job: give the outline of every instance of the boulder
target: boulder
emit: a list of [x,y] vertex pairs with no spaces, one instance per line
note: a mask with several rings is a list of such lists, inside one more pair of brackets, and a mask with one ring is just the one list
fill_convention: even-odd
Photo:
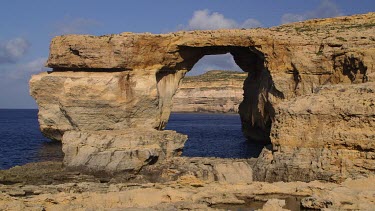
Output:
[[171,131],[144,130],[139,128],[129,130],[113,131],[69,131],[64,134],[63,139],[64,164],[71,169],[78,169],[82,171],[95,172],[117,173],[122,172],[130,172],[132,173],[140,171],[144,166],[149,165],[160,164],[173,157],[181,154],[184,144],[188,136]]

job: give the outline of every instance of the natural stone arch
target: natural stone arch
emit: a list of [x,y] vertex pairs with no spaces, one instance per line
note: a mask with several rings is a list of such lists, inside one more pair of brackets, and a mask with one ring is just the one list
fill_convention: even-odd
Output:
[[[101,36],[79,35],[58,36],[52,40],[47,64],[53,71],[36,75],[30,80],[30,93],[38,103],[40,128],[47,137],[63,141],[64,163],[70,167],[76,167],[82,170],[117,172],[133,170],[137,171],[147,165],[158,164],[180,154],[186,136],[169,131],[159,131],[154,128],[162,129],[169,116],[169,104],[180,80],[202,54],[212,53],[229,52],[228,48],[247,48],[260,54],[236,62],[249,62],[253,58],[261,71],[249,71],[249,76],[245,83],[245,95],[250,92],[248,99],[256,99],[257,103],[250,107],[243,103],[244,109],[244,130],[254,137],[261,137],[268,134],[268,129],[273,116],[273,108],[277,103],[276,119],[273,124],[272,140],[273,150],[265,150],[255,164],[268,175],[275,176],[282,175],[274,171],[285,167],[285,178],[291,178],[288,172],[309,172],[302,166],[311,166],[310,159],[305,160],[306,149],[311,150],[311,157],[316,158],[316,163],[322,163],[318,170],[347,168],[345,165],[338,168],[325,160],[319,160],[320,155],[328,145],[338,161],[343,153],[336,146],[349,150],[351,146],[336,143],[332,132],[320,142],[306,142],[305,130],[319,136],[314,127],[310,127],[308,122],[301,123],[296,120],[292,130],[277,130],[283,126],[290,127],[290,121],[281,118],[320,120],[326,117],[325,113],[312,113],[308,107],[317,101],[307,104],[304,98],[300,101],[291,100],[295,102],[304,102],[303,107],[296,103],[294,110],[280,110],[282,104],[288,108],[288,104],[277,99],[285,96],[286,100],[303,95],[315,95],[320,90],[322,85],[330,84],[372,81],[374,62],[374,45],[371,39],[357,39],[357,33],[347,33],[350,28],[355,28],[360,34],[373,34],[373,26],[365,24],[373,20],[375,16],[371,13],[366,18],[350,17],[342,17],[330,20],[315,20],[266,29],[198,31],[157,34],[144,33],[140,34],[128,33]],[[334,110],[339,122],[344,113],[344,118],[353,118],[346,110]],[[355,151],[360,159],[370,156],[360,151]],[[303,179],[320,179],[314,172]],[[334,132],[337,120],[328,123]],[[259,131],[258,127],[263,130],[260,136],[255,135],[250,131]],[[365,137],[373,137],[366,135],[367,128],[361,128]],[[197,49],[195,54],[189,54],[191,48]],[[296,147],[301,150],[298,156],[295,152]],[[291,141],[293,133],[299,135]],[[364,95],[365,99],[373,99],[368,95]],[[309,161],[301,166],[301,160]],[[287,165],[293,157],[292,166]],[[366,89],[359,88],[358,93]],[[354,133],[351,142],[358,133]],[[245,56],[242,52],[238,57]]]
[[[254,47],[232,46],[214,46],[195,47],[185,46],[179,46],[179,54],[183,60],[175,66],[177,70],[160,70],[156,75],[158,83],[159,94],[164,101],[162,103],[162,108],[161,125],[156,129],[163,129],[165,126],[170,114],[172,104],[172,98],[178,87],[179,82],[183,77],[200,59],[206,55],[214,55],[230,53],[233,57],[235,62],[243,71],[248,73],[248,77],[244,83],[244,98],[239,108],[239,113],[241,118],[242,130],[246,138],[250,140],[267,144],[270,143],[269,134],[270,136],[271,123],[274,116],[274,109],[269,98],[269,93],[281,97],[282,93],[276,89],[269,71],[266,66],[267,62],[263,53]],[[165,89],[166,86],[174,88],[171,89]],[[164,98],[168,95],[168,99]]]

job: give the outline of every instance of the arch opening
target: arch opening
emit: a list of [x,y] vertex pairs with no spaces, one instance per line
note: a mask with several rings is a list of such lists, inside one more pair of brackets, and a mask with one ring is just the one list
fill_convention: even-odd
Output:
[[[265,55],[254,47],[222,46],[209,46],[199,47],[179,46],[179,52],[183,60],[176,63],[176,70],[161,70],[158,74],[157,72],[158,84],[167,77],[158,77],[167,74],[170,79],[173,74],[175,79],[180,79],[184,77],[186,73],[193,69],[194,65],[198,63],[204,56],[211,55],[215,55],[228,54],[232,55],[235,64],[243,71],[247,73],[242,87],[243,93],[243,97],[241,102],[238,107],[238,112],[240,121],[239,128],[248,143],[257,144],[263,147],[271,143],[270,138],[270,133],[275,113],[272,103],[272,99],[271,95],[279,98],[283,98],[283,93],[276,89],[275,85],[269,70],[268,71]],[[179,131],[178,127],[175,127],[170,124],[183,121],[172,116],[171,122],[167,129],[172,129],[184,133],[183,131]],[[164,129],[169,118],[171,110],[168,110],[166,121],[163,121],[163,126],[157,129]],[[177,90],[180,83],[173,80],[176,85],[175,90]],[[177,72],[181,74],[181,78],[176,77]],[[170,106],[173,104],[170,101]]]
[[235,62],[244,72],[253,72],[257,69],[261,70],[264,65],[264,55],[254,47],[249,47],[227,46],[212,46],[198,47],[180,46],[179,51],[180,55],[184,60],[176,65],[176,69],[184,69],[190,71],[193,67],[203,56],[208,55],[214,55],[225,54],[229,53],[232,55]]

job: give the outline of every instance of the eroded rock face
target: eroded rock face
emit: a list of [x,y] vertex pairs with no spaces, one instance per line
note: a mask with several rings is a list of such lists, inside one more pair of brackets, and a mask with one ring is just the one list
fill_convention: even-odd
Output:
[[[348,83],[368,80],[372,75],[374,44],[372,35],[374,30],[371,24],[375,20],[373,12],[365,15],[319,20],[314,20],[267,29],[201,31],[181,32],[159,35],[126,33],[96,37],[87,35],[76,35],[60,36],[53,39],[50,49],[50,54],[47,65],[55,70],[49,75],[55,75],[57,71],[75,71],[108,72],[116,75],[115,71],[127,75],[126,80],[120,81],[120,87],[128,85],[126,96],[131,95],[134,99],[153,98],[149,104],[150,110],[142,113],[149,113],[148,125],[154,128],[163,129],[168,119],[170,110],[171,98],[178,87],[179,82],[186,72],[190,70],[197,61],[205,55],[231,53],[235,61],[240,68],[250,74],[244,87],[244,100],[239,110],[243,124],[243,133],[250,139],[261,141],[269,136],[270,124],[274,115],[274,107],[280,100],[311,93],[322,84]],[[57,124],[40,121],[45,134],[56,139],[60,139],[63,132],[68,126],[61,127]],[[143,118],[137,115],[126,119],[132,119],[132,126],[144,122]],[[135,83],[142,84],[150,96],[146,97],[147,93],[138,93],[138,87],[131,88]],[[64,116],[65,104],[60,102],[63,112],[54,112],[55,119]],[[32,94],[38,101],[42,100],[41,94],[32,90]],[[140,106],[136,106],[132,108],[126,108],[126,112],[135,113]],[[154,84],[160,84],[159,88]],[[75,114],[80,115],[80,111]]]
[[143,167],[147,165],[152,165],[158,162],[162,164],[165,159],[181,155],[182,149],[188,136],[171,131],[143,130],[138,128],[134,129],[109,131],[87,131],[83,132],[77,131],[69,131],[64,133],[63,140],[64,164],[69,167],[74,169],[78,169],[82,171],[95,172],[103,171],[109,173],[129,172],[132,173],[137,172]]
[[253,159],[235,159],[213,158],[209,158],[195,157],[191,158],[187,157],[176,157],[161,165],[147,166],[140,173],[146,179],[155,182],[162,182],[175,181],[182,177],[189,178],[193,177],[206,182],[214,182],[235,184],[242,183],[249,183],[253,181],[253,173],[252,168],[254,161]]
[[39,108],[39,121],[42,132],[48,137],[53,139],[60,140],[65,131],[76,130],[80,131],[115,130],[119,130],[138,127],[151,128],[149,129],[158,127],[161,121],[159,115],[161,111],[158,107],[159,103],[159,98],[157,88],[157,83],[155,75],[145,74],[134,74],[131,72],[77,72],[69,71],[67,72],[61,72],[43,73],[33,76],[30,81],[31,95],[36,98]]
[[316,179],[335,181],[340,181],[348,177],[355,178],[373,174],[375,166],[375,82],[361,83],[363,84],[325,86],[316,93],[296,98],[279,104],[277,108],[276,117],[272,129],[271,137],[274,151],[264,150],[260,156],[256,165],[257,179],[270,181],[279,180],[289,181],[294,180],[310,181]]
[[[325,171],[326,167],[342,165],[338,161],[348,155],[339,150],[352,150],[356,159],[372,160],[373,147],[362,149],[352,147],[364,146],[372,136],[368,131],[372,131],[371,114],[360,111],[364,119],[354,117],[358,109],[363,109],[353,101],[342,102],[338,105],[327,99],[340,99],[339,95],[329,96],[320,102],[318,98],[308,101],[327,113],[307,113],[297,110],[283,109],[282,103],[297,97],[290,102],[304,103],[298,97],[314,93],[325,95],[324,91],[319,92],[322,86],[332,84],[353,84],[373,81],[375,61],[374,23],[375,12],[363,15],[309,21],[266,29],[198,31],[163,34],[140,34],[126,33],[102,36],[76,35],[59,36],[52,40],[47,66],[54,68],[51,73],[42,73],[32,77],[30,84],[31,95],[36,99],[39,107],[39,120],[42,132],[48,137],[58,140],[64,139],[65,134],[87,134],[89,138],[98,131],[147,131],[144,135],[154,134],[154,129],[162,130],[167,123],[171,109],[172,98],[186,72],[190,70],[197,61],[205,55],[230,53],[239,67],[249,74],[244,83],[244,98],[239,108],[243,133],[249,140],[273,144],[275,148],[271,159],[260,159],[259,164],[264,162],[264,169],[276,169],[287,163],[283,156],[289,157],[296,154],[295,159],[300,160],[302,155],[307,153],[317,161],[319,171]],[[86,143],[85,136],[76,135],[64,142],[64,148],[77,147],[72,143]],[[347,105],[349,111],[339,113],[330,106]],[[341,133],[335,133],[337,127],[349,127],[344,122],[348,117],[351,129],[345,130]],[[154,149],[166,150],[162,144],[164,139],[169,140],[168,135],[157,143]],[[371,171],[364,165],[352,164],[366,174]],[[355,92],[352,98],[363,97],[370,101],[370,96]],[[147,162],[146,155],[135,158],[141,163]],[[121,140],[125,143],[132,142],[133,138],[123,136]],[[325,157],[331,159],[326,166],[319,161]],[[323,158],[318,158],[325,149],[330,150]],[[327,127],[320,129],[314,127],[323,122]],[[112,170],[117,168],[109,168],[106,164],[99,167],[104,170],[108,168]],[[285,177],[272,176],[276,179],[285,179]],[[267,173],[258,172],[266,178]],[[300,128],[307,132],[301,135]],[[272,123],[274,128],[270,139]],[[268,156],[266,150],[262,156]]]
[[[165,183],[150,183],[118,182],[101,180],[91,175],[86,175],[75,172],[65,172],[60,164],[48,163],[40,163],[28,164],[24,166],[18,166],[8,170],[0,170],[0,210],[81,210],[82,208],[96,210],[219,210],[233,210],[242,209],[253,210],[263,208],[263,210],[282,210],[282,208],[290,210],[298,210],[302,208],[333,210],[372,210],[375,205],[374,199],[375,189],[375,177],[364,178],[355,180],[348,180],[340,184],[317,181],[307,183],[301,182],[278,182],[274,183],[239,181],[233,183],[224,181],[212,182],[201,177],[197,177],[192,174],[179,175],[176,180]],[[196,166],[212,163],[207,160],[200,159]],[[8,183],[11,181],[19,182],[15,184]],[[226,160],[226,164],[230,165],[230,161]]]

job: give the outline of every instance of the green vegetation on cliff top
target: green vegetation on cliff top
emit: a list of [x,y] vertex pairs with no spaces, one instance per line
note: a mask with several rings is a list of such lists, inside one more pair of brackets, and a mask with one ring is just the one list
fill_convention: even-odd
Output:
[[211,70],[201,75],[193,76],[187,76],[183,78],[183,81],[186,82],[200,82],[198,81],[206,82],[222,80],[231,80],[229,79],[236,80],[245,80],[247,76],[247,74],[246,72],[242,72],[225,70]]

